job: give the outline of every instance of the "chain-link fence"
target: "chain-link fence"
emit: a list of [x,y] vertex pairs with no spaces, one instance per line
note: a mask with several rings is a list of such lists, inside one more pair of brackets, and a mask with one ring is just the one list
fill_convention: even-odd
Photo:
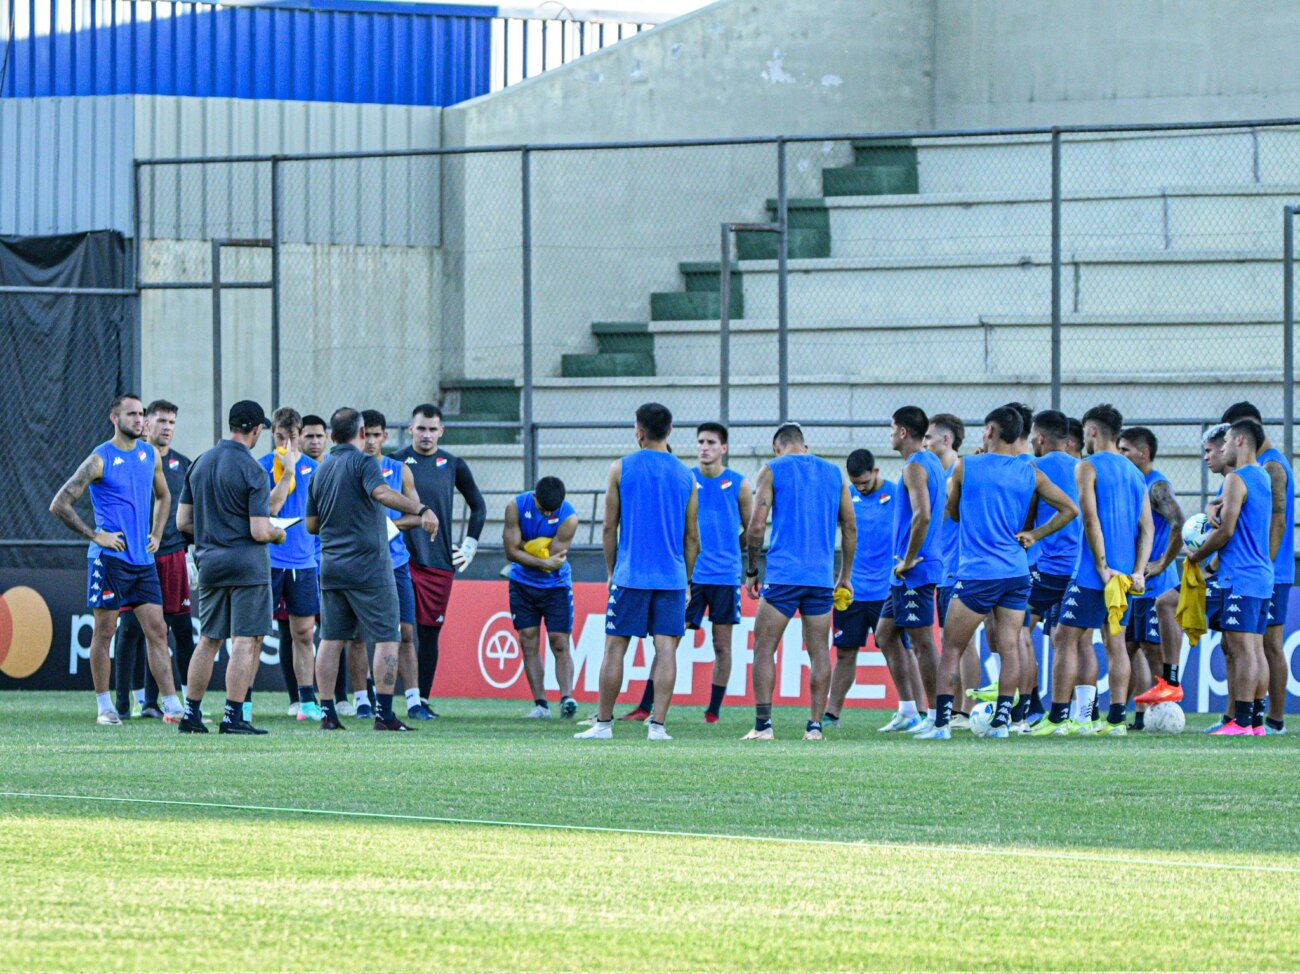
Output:
[[1278,440],[1290,446],[1289,343],[1283,297],[1283,211],[1300,197],[1300,122],[1284,121],[1219,125],[1048,129],[448,150],[140,161],[136,191],[142,394],[166,396],[181,405],[178,447],[194,454],[220,435],[225,408],[243,396],[324,416],[343,403],[382,410],[400,447],[412,405],[440,402],[449,428],[444,445],[468,459],[493,508],[486,540],[493,540],[504,499],[546,473],[562,477],[588,517],[596,516],[609,462],[632,447],[632,412],[645,400],[663,401],[679,419],[674,448],[689,459],[693,423],[723,417],[733,428],[731,463],[750,471],[768,455],[770,430],[787,417],[807,424],[814,449],[837,460],[861,445],[889,460],[886,430],[893,409],[908,403],[977,423],[991,406],[1015,400],[1076,415],[1102,401],[1159,434],[1161,467],[1189,499],[1205,490],[1198,435],[1231,401],[1255,401]]

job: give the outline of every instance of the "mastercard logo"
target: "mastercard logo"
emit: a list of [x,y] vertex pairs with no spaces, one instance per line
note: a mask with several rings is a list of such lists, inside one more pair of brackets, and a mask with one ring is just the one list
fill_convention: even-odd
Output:
[[0,597],[0,673],[15,679],[23,679],[35,673],[46,660],[52,643],[53,629],[51,614],[43,598],[32,587],[19,586],[10,589]]

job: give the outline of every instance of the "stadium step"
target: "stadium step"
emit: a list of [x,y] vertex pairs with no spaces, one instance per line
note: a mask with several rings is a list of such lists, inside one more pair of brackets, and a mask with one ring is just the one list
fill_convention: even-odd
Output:
[[855,166],[897,166],[916,168],[918,161],[917,148],[910,140],[855,140],[851,143]]
[[918,192],[918,170],[916,165],[870,165],[829,168],[822,171],[823,194],[828,197],[843,196],[866,196],[914,194]]
[[519,421],[519,385],[512,379],[479,378],[446,380],[442,389],[442,405],[445,423],[451,424],[444,435],[443,442],[449,446],[477,444],[517,444],[520,440],[518,430],[494,428],[456,428],[458,423]]
[[592,325],[592,332],[597,340],[598,351],[602,353],[654,353],[654,339],[647,322],[597,322]]
[[[803,228],[791,226],[788,232],[788,259],[810,259],[831,257],[832,252],[831,234],[828,229]],[[779,255],[779,235],[771,232],[755,231],[741,231],[736,234],[736,244],[737,256],[743,260],[777,260]]]
[[[678,266],[686,287],[685,292],[662,292],[651,294],[651,320],[673,320],[718,319],[721,315],[721,262],[709,262],[683,262]],[[743,276],[733,263],[731,274],[731,317],[740,318],[744,316]]]
[[562,356],[562,377],[571,378],[637,376],[653,376],[655,372],[655,358],[652,352],[599,352],[594,354],[579,353],[577,354],[567,353]]

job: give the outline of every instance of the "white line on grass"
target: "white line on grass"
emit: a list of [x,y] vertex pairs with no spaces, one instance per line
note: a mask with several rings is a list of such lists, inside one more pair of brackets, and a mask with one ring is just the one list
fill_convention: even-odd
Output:
[[0,791],[0,799],[16,799],[141,805],[364,819],[433,824],[582,832],[660,837],[824,846],[900,852],[919,852],[1142,866],[1300,875],[1299,867],[1204,861],[1110,856],[1050,851],[880,842],[823,838],[790,837],[626,828],[603,826],[493,820],[353,810],[310,808],[129,797]]

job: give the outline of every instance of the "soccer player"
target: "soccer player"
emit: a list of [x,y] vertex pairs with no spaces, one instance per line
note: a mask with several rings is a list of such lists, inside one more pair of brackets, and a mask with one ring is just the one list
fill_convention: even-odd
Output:
[[[1039,676],[1037,661],[1033,647],[1032,628],[1027,612],[1024,623],[1018,635],[1020,685],[1018,689],[1019,698],[1013,707],[1013,731],[1024,732],[1028,730],[1028,711],[1032,701],[1037,695]],[[1035,460],[1030,443],[1034,411],[1025,403],[1013,402],[1005,405],[1017,412],[1021,419],[1021,434],[1013,445],[1016,455],[1032,464]],[[1034,545],[1026,552],[1031,579],[1036,570],[1040,554],[1039,545]],[[1031,517],[1035,517],[1036,502],[1031,502]],[[1023,528],[1028,531],[1035,526],[1028,522]],[[1041,719],[1041,700],[1037,718]],[[995,628],[992,636],[998,636]]]
[[[1077,574],[1067,591],[1055,637],[1051,712],[1031,733],[1095,733],[1124,737],[1130,674],[1129,660],[1123,631],[1111,633],[1104,589],[1112,579],[1120,575],[1130,578],[1130,596],[1141,597],[1153,538],[1153,525],[1146,483],[1138,469],[1120,454],[1116,444],[1123,425],[1121,413],[1108,403],[1091,408],[1082,418],[1084,443],[1089,456],[1075,468],[1084,532]],[[1101,628],[1109,669],[1110,706],[1104,727],[1090,719],[1096,692],[1096,684],[1076,684],[1076,674],[1089,672],[1084,656],[1094,657],[1091,632]],[[1076,691],[1077,720],[1066,724],[1071,686]],[[1119,622],[1126,623],[1127,611]]]
[[[1217,575],[1218,559],[1210,558],[1201,563],[1206,583],[1206,630],[1220,633],[1220,642],[1222,645],[1222,626],[1223,592]],[[1233,469],[1226,457],[1226,436],[1232,424],[1222,423],[1207,430],[1203,435],[1204,460],[1209,471],[1225,478]],[[1235,674],[1235,657],[1225,653],[1224,658],[1226,680],[1229,690],[1224,715],[1202,733],[1212,733],[1233,720],[1234,708],[1232,689],[1236,685]],[[1219,526],[1224,484],[1220,483],[1216,497],[1208,502],[1204,511],[1212,528]],[[1204,645],[1201,651],[1210,651]]]
[[[774,459],[763,467],[756,480],[754,508],[747,530],[747,590],[759,601],[754,628],[753,694],[755,702],[755,724],[744,740],[773,740],[771,709],[776,676],[775,653],[795,612],[801,615],[803,641],[810,663],[810,718],[805,727],[804,740],[822,740],[822,723],[830,680],[829,635],[835,588],[850,590],[856,550],[856,518],[847,481],[832,463],[810,454],[800,425],[787,422],[777,430],[773,440]],[[758,566],[770,514],[772,527],[761,590]],[[839,523],[842,558],[838,578],[835,569],[835,533]]]
[[[823,726],[838,727],[846,698],[855,681],[860,653],[866,645],[867,635],[875,630],[884,601],[889,597],[892,562],[892,529],[894,485],[886,484],[870,450],[857,449],[846,459],[846,470],[851,487],[850,496],[856,527],[856,545],[850,582],[854,600],[846,610],[834,609],[832,622],[835,662],[831,673],[829,698],[823,720]],[[910,715],[920,721],[913,702]]]
[[[436,536],[440,523],[432,510],[421,502],[391,488],[377,463],[363,452],[365,434],[362,413],[345,406],[335,411],[330,420],[332,447],[309,487],[306,511],[306,529],[321,538],[322,639],[316,659],[318,686],[333,687],[345,643],[355,638],[375,644],[374,673],[377,703],[373,729],[400,732],[414,730],[395,716],[392,705],[398,673],[400,638],[398,597],[387,538],[385,507],[408,516],[397,519],[397,527]],[[322,730],[343,730],[332,699],[322,699]]]
[[905,671],[903,633],[907,636],[919,666],[927,703],[927,718],[908,730],[914,734],[934,727],[938,656],[933,637],[936,586],[943,580],[942,515],[946,493],[946,474],[937,456],[922,447],[930,421],[921,408],[906,405],[893,413],[890,437],[891,446],[904,459],[903,472],[895,491],[893,534],[893,576],[890,596],[883,607],[875,638],[892,673]]
[[1073,418],[1067,418],[1069,432],[1064,451],[1077,460],[1081,460],[1083,456],[1083,431],[1081,421]]
[[[1263,447],[1258,456],[1258,461],[1270,478],[1273,501],[1270,541],[1270,549],[1274,555],[1275,590],[1269,605],[1269,621],[1264,638],[1264,651],[1268,664],[1269,681],[1268,714],[1265,723],[1266,734],[1285,733],[1284,720],[1289,661],[1284,652],[1284,632],[1291,588],[1295,581],[1295,478],[1289,458],[1272,444],[1266,433]],[[1243,402],[1230,406],[1223,416],[1223,422],[1235,422],[1240,419],[1250,419],[1262,424],[1261,413],[1251,403]]]
[[[124,394],[111,401],[108,417],[115,435],[95,448],[53,498],[49,511],[88,542],[87,601],[95,617],[89,658],[96,697],[99,725],[116,726],[122,724],[109,689],[111,666],[109,651],[121,610],[133,610],[144,631],[150,668],[163,694],[164,721],[176,724],[182,710],[176,694],[163,611],[163,599],[153,556],[161,544],[171,509],[170,494],[161,457],[152,445],[140,442],[145,426],[145,409],[138,395]],[[86,525],[73,506],[88,488],[97,527]]]
[[[283,601],[291,635],[291,648],[298,706],[297,720],[320,721],[322,714],[313,683],[315,619],[320,609],[315,540],[302,522],[311,480],[320,465],[301,451],[299,442],[303,421],[297,410],[282,406],[272,415],[273,451],[258,459],[270,484],[269,509],[272,516],[300,519],[286,530],[286,541],[270,549],[272,606]],[[281,652],[289,651],[289,647],[281,646]]]
[[1268,692],[1269,677],[1263,642],[1274,585],[1274,561],[1270,545],[1272,533],[1273,489],[1270,477],[1257,462],[1257,456],[1266,439],[1263,427],[1253,419],[1239,419],[1228,429],[1224,450],[1225,460],[1235,468],[1225,478],[1218,523],[1196,549],[1184,549],[1184,556],[1198,565],[1220,551],[1218,580],[1224,594],[1220,620],[1224,656],[1234,661],[1229,687],[1234,703],[1234,717],[1212,733],[1222,736],[1264,735],[1264,695]]
[[600,673],[598,707],[594,724],[574,738],[605,740],[612,738],[613,706],[623,684],[624,660],[631,638],[652,637],[655,653],[652,675],[656,685],[654,711],[647,723],[647,739],[654,741],[671,740],[664,726],[676,677],[676,651],[684,632],[688,582],[700,551],[697,520],[698,500],[693,476],[669,451],[668,440],[672,431],[672,413],[660,403],[646,403],[637,409],[635,432],[639,450],[613,463],[608,476],[602,542],[609,579],[605,651]]
[[[398,676],[403,685],[408,719],[433,720],[433,714],[421,699],[418,677],[418,663],[414,640],[415,600],[409,569],[410,558],[403,535],[399,533],[389,540],[389,551],[397,593],[400,640],[398,652]],[[377,410],[364,410],[362,414],[364,430],[364,452],[378,461],[386,483],[412,501],[419,501],[410,468],[382,453],[388,438],[386,416]],[[355,698],[355,715],[363,719],[373,717],[371,694],[375,689],[370,674],[367,645],[363,640],[354,640],[347,646],[347,664]],[[401,515],[391,508],[385,513],[394,521],[400,520]]]
[[[160,458],[170,497],[170,511],[154,561],[162,594],[164,622],[174,644],[177,669],[182,676],[187,673],[194,646],[189,577],[186,558],[187,541],[176,526],[176,511],[191,460],[170,446],[175,431],[178,409],[175,404],[160,399],[152,402],[145,408],[146,438]],[[130,689],[121,682],[124,674],[133,674],[135,688],[144,687],[141,717],[160,719],[164,717],[159,701],[159,687],[147,665],[146,643],[143,630],[133,611],[123,614],[119,622],[116,645],[118,676],[117,712],[124,718],[130,714],[130,701],[122,692]]]
[[[1133,427],[1122,431],[1118,444],[1120,451],[1141,471],[1147,486],[1153,521],[1152,556],[1146,570],[1146,589],[1142,598],[1133,600],[1127,638],[1132,651],[1146,655],[1153,673],[1159,673],[1153,686],[1133,698],[1137,706],[1182,701],[1183,694],[1179,678],[1179,663],[1182,635],[1175,619],[1179,582],[1176,560],[1182,547],[1181,538],[1184,517],[1168,478],[1154,467],[1158,446],[1156,434],[1146,427]],[[1137,711],[1134,730],[1143,727],[1143,714]],[[1167,608],[1162,612],[1159,602],[1162,597]],[[1174,632],[1164,631],[1172,625]]]
[[[405,540],[411,556],[410,569],[416,600],[417,640],[420,692],[430,698],[439,656],[439,641],[446,614],[455,572],[464,572],[474,559],[487,514],[486,503],[466,462],[442,449],[438,445],[445,431],[441,408],[430,403],[415,406],[409,426],[411,444],[393,455],[394,459],[411,468],[420,502],[429,506],[444,529],[431,536],[421,530],[408,530]],[[465,535],[458,546],[451,543],[454,492],[459,492],[469,507],[469,517]]]
[[328,442],[327,424],[323,418],[314,414],[307,414],[302,417],[302,425],[299,440],[299,445],[302,453],[318,463],[323,461]]
[[[946,504],[948,517],[960,524],[960,554],[953,598],[943,632],[943,651],[935,727],[916,735],[916,739],[949,740],[953,702],[959,682],[959,661],[981,623],[992,613],[997,633],[990,643],[1002,655],[998,691],[989,737],[1008,737],[1014,696],[1019,685],[1020,644],[1031,585],[1026,552],[1033,544],[1065,527],[1078,514],[1075,504],[1034,465],[1025,463],[1018,449],[1023,436],[1021,414],[1013,405],[995,409],[985,417],[982,454],[957,460]],[[1042,526],[1027,531],[1031,503],[1035,498],[1056,511],[1052,518]]]
[[201,636],[187,673],[185,711],[178,728],[181,733],[206,734],[200,706],[208,687],[216,654],[227,639],[232,643],[225,676],[226,696],[219,734],[260,735],[267,732],[255,727],[244,713],[244,702],[259,665],[260,650],[272,616],[270,562],[266,544],[283,544],[286,532],[270,523],[269,504],[271,489],[265,472],[250,452],[269,423],[259,404],[244,399],[232,405],[228,413],[229,437],[199,456],[190,467],[177,512],[177,528],[194,539],[199,578],[197,590]]
[[560,692],[562,718],[572,718],[578,707],[573,697],[574,665],[571,649],[573,614],[572,570],[566,556],[580,522],[575,510],[567,500],[564,483],[556,477],[542,477],[531,492],[519,494],[506,505],[503,532],[504,555],[509,562],[509,600],[512,621],[518,633],[524,660],[524,668],[534,705],[527,718],[548,720],[552,716],[546,695],[540,647],[541,627],[544,621]]
[[[294,643],[293,633],[282,601],[274,602],[276,609],[275,614],[279,635],[279,661],[284,684],[290,700],[289,716],[297,716],[299,709],[295,654],[292,648]],[[302,454],[319,464],[323,458],[327,443],[326,423],[324,419],[314,414],[307,414],[302,417],[302,424],[298,439],[298,445]],[[319,538],[312,537],[315,557],[314,565],[319,575],[320,548]],[[336,704],[343,700],[343,672],[341,669],[335,694]],[[314,680],[314,658],[309,672]]]

